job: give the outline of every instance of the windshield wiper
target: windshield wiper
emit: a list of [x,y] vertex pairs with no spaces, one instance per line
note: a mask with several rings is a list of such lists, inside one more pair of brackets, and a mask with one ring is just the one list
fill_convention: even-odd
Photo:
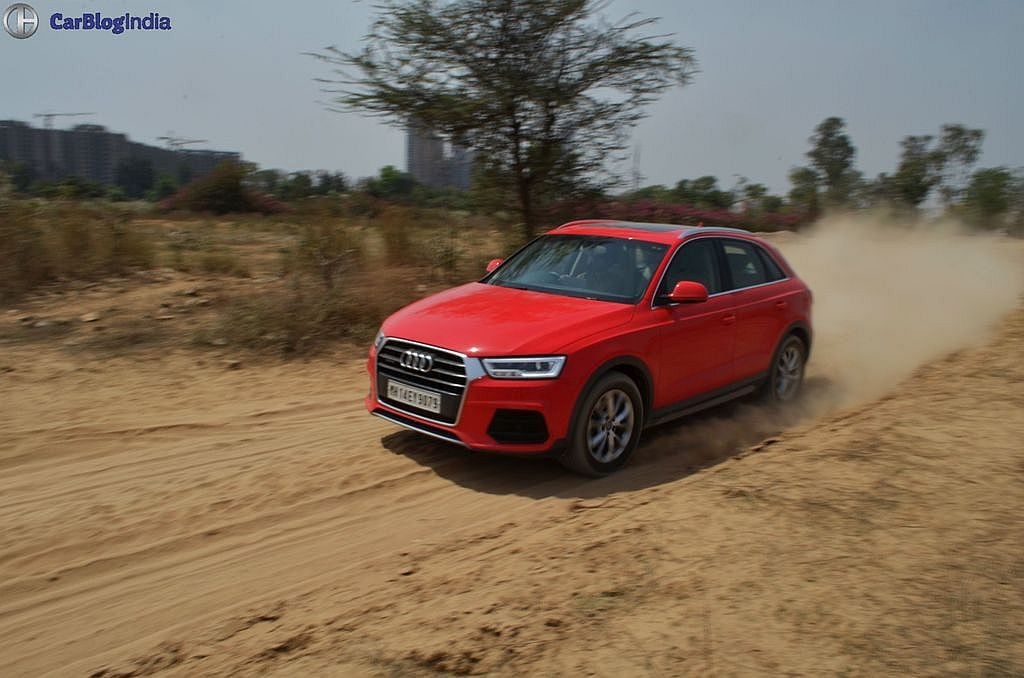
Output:
[[531,287],[526,286],[521,284],[517,284],[504,281],[499,281],[497,282],[493,282],[490,284],[526,291],[536,291],[536,289]]

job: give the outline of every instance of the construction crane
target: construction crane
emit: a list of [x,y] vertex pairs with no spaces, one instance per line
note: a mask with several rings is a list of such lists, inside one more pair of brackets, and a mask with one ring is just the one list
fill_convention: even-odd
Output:
[[44,127],[47,129],[52,129],[53,125],[53,119],[57,117],[71,117],[97,115],[91,112],[85,113],[57,113],[48,112],[44,113],[34,113],[32,117],[43,118],[44,122]]
[[199,139],[189,139],[175,136],[172,131],[168,135],[157,137],[157,139],[165,142],[168,148],[175,151],[180,150],[184,146],[189,144],[202,143],[207,142],[207,140]]

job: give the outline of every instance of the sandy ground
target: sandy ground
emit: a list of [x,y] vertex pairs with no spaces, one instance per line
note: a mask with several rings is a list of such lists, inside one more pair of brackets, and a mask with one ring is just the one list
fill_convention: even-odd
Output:
[[[943,303],[929,306],[909,279],[880,281],[889,294],[865,288],[878,272],[870,268],[829,288],[830,251],[846,259],[852,250],[840,231],[835,239],[779,240],[792,259],[807,262],[821,311],[818,352],[803,406],[781,414],[745,402],[651,432],[628,470],[597,482],[569,475],[553,463],[475,455],[392,427],[365,414],[361,400],[366,388],[363,362],[352,349],[304,363],[243,360],[240,369],[225,369],[221,356],[189,350],[135,350],[115,357],[65,349],[56,342],[0,344],[0,673],[6,676],[389,675],[488,673],[503,675],[1022,675],[1024,670],[1024,315],[1019,299],[1020,244],[997,243],[1001,263],[987,240],[977,252],[996,276],[949,289],[925,284]],[[948,251],[911,240],[889,248],[914,278]],[[861,317],[841,290],[889,298]],[[956,242],[962,255],[942,269],[955,275],[976,242]],[[859,335],[841,320],[862,317]]]

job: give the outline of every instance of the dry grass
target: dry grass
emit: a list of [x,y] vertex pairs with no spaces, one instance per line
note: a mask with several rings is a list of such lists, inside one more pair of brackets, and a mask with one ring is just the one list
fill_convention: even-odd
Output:
[[322,348],[329,342],[343,340],[364,343],[372,339],[383,317],[415,298],[416,294],[400,277],[376,286],[374,293],[368,293],[364,288],[351,286],[344,280],[335,290],[327,290],[316,277],[295,273],[253,293],[237,296],[225,305],[214,323],[201,329],[196,335],[197,344],[226,345],[290,355],[310,353]]
[[197,269],[203,273],[212,274],[221,274],[242,277],[247,277],[251,275],[249,267],[235,253],[224,250],[214,250],[200,254],[197,260]]
[[200,330],[195,337],[199,344],[226,345],[290,355],[310,353],[334,341],[369,342],[386,315],[430,292],[480,277],[487,259],[500,254],[501,241],[482,224],[458,215],[402,208],[390,208],[374,219],[349,220],[324,212],[310,215],[306,223],[277,222],[280,236],[277,279],[253,293],[235,297],[224,304],[216,322]]
[[[167,218],[100,205],[6,201],[0,221],[0,301],[9,303],[48,282],[51,294],[65,286],[62,281],[105,278],[158,264],[195,278],[249,278],[229,284],[219,303],[181,335],[161,328],[159,337],[142,327],[126,327],[124,332],[91,337],[83,345],[116,351],[159,341],[166,343],[188,336],[198,343],[293,355],[314,351],[336,341],[364,342],[371,338],[386,315],[428,293],[481,277],[487,260],[509,253],[503,235],[486,219],[446,211],[388,207],[373,216],[346,217],[344,211],[322,200],[287,216],[233,215],[183,218],[176,214]],[[29,338],[24,328],[15,328],[18,337]],[[153,312],[149,307],[138,309],[140,317]]]
[[109,275],[122,274],[132,269],[147,268],[153,264],[155,253],[151,238],[133,223],[129,213],[106,205],[92,205],[81,203],[42,203],[23,201],[0,200],[0,302],[12,302],[42,284],[63,279],[94,279]]
[[76,349],[87,350],[106,355],[120,355],[132,350],[145,349],[169,340],[169,333],[164,325],[146,319],[132,319],[101,330],[95,330],[73,344]]

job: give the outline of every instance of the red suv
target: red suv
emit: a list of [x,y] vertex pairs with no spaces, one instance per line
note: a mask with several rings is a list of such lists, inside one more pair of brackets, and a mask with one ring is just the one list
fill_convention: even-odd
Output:
[[811,344],[811,292],[772,245],[744,230],[593,220],[568,223],[530,242],[505,261],[492,260],[485,278],[424,298],[396,312],[384,322],[369,354],[370,391],[365,404],[372,414],[416,431],[476,450],[510,453],[557,455],[572,471],[601,476],[622,467],[638,444],[643,428],[763,389],[774,401],[787,402],[798,394]]

